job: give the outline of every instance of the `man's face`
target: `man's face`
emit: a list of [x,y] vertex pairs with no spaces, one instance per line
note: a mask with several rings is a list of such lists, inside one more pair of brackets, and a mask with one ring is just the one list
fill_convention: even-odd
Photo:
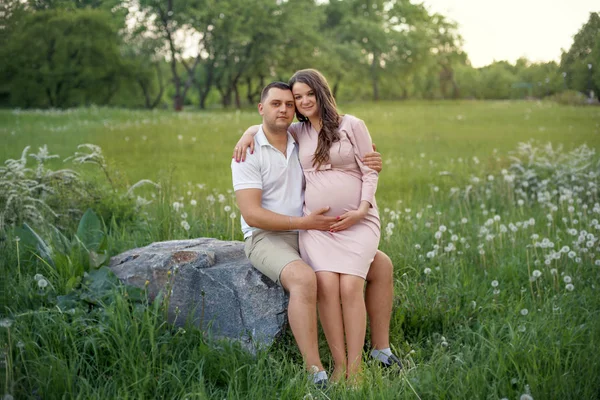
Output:
[[286,130],[291,124],[293,120],[295,112],[294,99],[291,91],[277,88],[271,88],[264,102],[259,103],[258,108],[260,114],[263,118],[263,123],[272,130]]

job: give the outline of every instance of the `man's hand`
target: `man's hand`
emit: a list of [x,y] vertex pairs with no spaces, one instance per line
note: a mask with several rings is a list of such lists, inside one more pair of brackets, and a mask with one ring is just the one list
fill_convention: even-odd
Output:
[[382,160],[380,152],[376,152],[376,147],[374,143],[373,145],[373,150],[375,151],[366,154],[363,158],[363,163],[368,167],[380,173],[382,169]]
[[322,215],[329,210],[329,206],[318,210],[305,217],[302,217],[302,220],[300,230],[317,230],[326,231],[330,230],[331,226],[336,222],[336,217],[330,217]]

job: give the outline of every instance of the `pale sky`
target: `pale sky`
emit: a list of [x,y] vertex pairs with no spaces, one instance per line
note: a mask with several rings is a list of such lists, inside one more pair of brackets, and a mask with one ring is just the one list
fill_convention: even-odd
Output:
[[459,31],[464,41],[463,47],[475,68],[490,64],[495,60],[506,60],[513,63],[522,55],[533,62],[560,60],[561,48],[568,50],[573,41],[573,37],[588,20],[590,12],[600,12],[600,0],[422,0],[429,10],[446,16],[459,24]]

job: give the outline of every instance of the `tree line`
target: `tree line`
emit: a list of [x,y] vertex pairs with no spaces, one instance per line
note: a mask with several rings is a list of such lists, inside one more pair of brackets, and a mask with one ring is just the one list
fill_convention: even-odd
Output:
[[568,89],[583,92],[600,93],[600,16],[595,12],[575,36],[573,46],[563,53],[561,62],[533,63],[521,58],[514,65],[500,60],[482,68],[473,68],[462,46],[456,23],[411,0],[287,0],[6,0],[0,12],[0,105],[15,107],[64,108],[91,104],[146,108],[165,107],[181,110],[184,106],[204,109],[215,105],[238,108],[258,101],[261,88],[272,80],[286,80],[296,69],[312,67],[321,70],[328,79],[337,98],[342,100],[431,99],[461,98],[502,99],[549,96]]

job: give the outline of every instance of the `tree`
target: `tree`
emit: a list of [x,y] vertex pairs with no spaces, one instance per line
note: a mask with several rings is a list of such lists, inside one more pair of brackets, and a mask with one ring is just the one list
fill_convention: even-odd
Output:
[[381,93],[381,80],[402,75],[407,71],[417,69],[424,60],[429,46],[426,42],[428,38],[419,32],[417,27],[428,21],[428,13],[422,4],[414,4],[407,0],[331,0],[329,15],[338,15],[336,21],[338,25],[337,36],[341,43],[351,43],[359,48],[363,64],[367,67],[365,72],[370,81],[373,100],[379,100]]
[[590,13],[589,19],[574,37],[574,41],[567,53],[563,51],[561,58],[561,68],[566,74],[566,81],[568,88],[588,93],[592,91],[598,96],[600,89],[600,13]]
[[11,57],[6,72],[10,82],[11,104],[28,107],[68,107],[92,103],[107,104],[118,90],[119,77],[124,67],[121,62],[119,50],[119,39],[108,14],[98,10],[81,10],[66,12],[51,10],[36,12],[27,16],[23,22],[13,32],[7,52]]
[[[193,84],[194,76],[199,61],[197,57],[192,64],[188,64],[184,58],[184,44],[177,41],[177,34],[190,34],[190,12],[194,9],[200,9],[205,2],[201,0],[139,0],[140,12],[146,15],[145,27],[149,35],[155,38],[161,38],[166,45],[166,51],[170,67],[175,93],[173,97],[173,106],[176,111],[181,111],[188,91]],[[185,81],[178,68],[179,64],[183,65],[187,73]]]

